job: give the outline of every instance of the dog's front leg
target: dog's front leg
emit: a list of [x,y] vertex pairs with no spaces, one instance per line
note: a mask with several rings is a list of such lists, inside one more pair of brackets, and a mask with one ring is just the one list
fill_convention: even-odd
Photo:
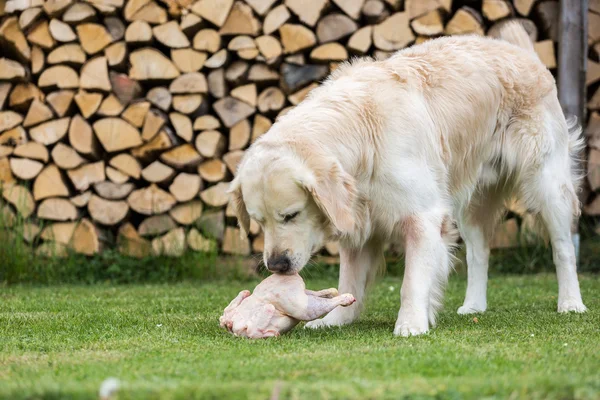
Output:
[[446,281],[450,266],[450,256],[441,234],[442,217],[434,212],[421,214],[407,218],[403,224],[403,230],[405,241],[405,271],[401,291],[401,306],[393,334],[402,336],[419,335],[427,332],[429,328],[429,322],[434,323],[435,319],[436,307],[440,304],[443,288]]
[[364,301],[368,284],[372,282],[378,271],[384,267],[385,260],[383,253],[383,244],[376,240],[372,240],[359,249],[340,249],[340,266],[339,293],[349,293],[354,295],[356,302],[349,306],[336,308],[323,318],[307,323],[305,327],[316,328],[327,326],[339,326],[349,324],[359,317]]

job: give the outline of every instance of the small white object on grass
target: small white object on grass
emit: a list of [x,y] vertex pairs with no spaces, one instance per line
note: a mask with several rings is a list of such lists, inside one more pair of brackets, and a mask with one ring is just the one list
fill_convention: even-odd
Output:
[[113,399],[116,393],[120,387],[120,381],[115,378],[108,378],[102,382],[100,386],[99,393],[100,400],[108,400]]

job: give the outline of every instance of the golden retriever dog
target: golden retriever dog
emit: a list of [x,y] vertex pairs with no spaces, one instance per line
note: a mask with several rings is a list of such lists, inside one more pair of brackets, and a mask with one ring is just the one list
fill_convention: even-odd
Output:
[[503,28],[500,39],[470,36],[438,38],[400,51],[385,61],[359,60],[339,67],[299,105],[278,120],[246,153],[229,188],[242,231],[247,232],[251,217],[261,225],[265,236],[264,262],[270,271],[283,274],[299,272],[326,241],[340,240],[340,293],[353,293],[358,302],[348,308],[338,307],[322,319],[309,323],[306,327],[338,326],[353,322],[359,315],[367,286],[384,264],[384,243],[396,243],[404,248],[406,268],[400,293],[401,305],[393,334],[404,336],[425,334],[434,323],[450,268],[454,220],[467,246],[468,284],[465,301],[458,313],[485,312],[490,237],[507,201],[516,199],[542,222],[550,238],[559,285],[558,312],[585,312],[580,292],[570,228],[579,207],[576,192],[579,178],[573,161],[582,146],[580,128],[565,119],[558,100],[554,78],[538,58],[524,29],[516,22]]

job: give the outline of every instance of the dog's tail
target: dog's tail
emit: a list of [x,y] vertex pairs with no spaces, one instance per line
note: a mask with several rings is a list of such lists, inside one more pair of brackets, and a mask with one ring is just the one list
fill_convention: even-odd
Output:
[[533,43],[525,29],[521,23],[517,21],[509,21],[504,24],[500,29],[499,34],[499,38],[512,44],[522,48],[529,51],[534,54],[536,54]]

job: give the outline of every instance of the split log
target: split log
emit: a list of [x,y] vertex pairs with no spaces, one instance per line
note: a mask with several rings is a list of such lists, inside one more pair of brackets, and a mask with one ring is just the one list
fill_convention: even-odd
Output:
[[157,215],[146,218],[142,221],[138,228],[138,234],[141,236],[155,236],[160,235],[169,231],[177,227],[177,225],[171,217],[167,214],[163,214],[161,215]]
[[138,45],[150,45],[153,39],[153,35],[151,25],[144,21],[135,21],[127,27],[125,34],[125,41],[129,46]]
[[99,93],[95,93],[83,91],[79,91],[74,97],[75,102],[84,118],[88,118],[95,114],[100,106],[103,96]]
[[[320,43],[325,43],[333,41],[337,41],[352,34],[358,29],[358,25],[350,18],[342,14],[333,13],[326,16],[319,21],[316,32]],[[394,19],[392,23],[396,23],[403,31],[405,25],[407,30],[411,31],[408,27],[408,18],[404,22],[404,17],[402,20]],[[400,13],[404,16],[406,14]]]
[[[229,138],[229,151],[237,150],[245,148],[248,144],[250,139],[251,133],[251,129],[249,121],[245,119],[236,124],[230,129]],[[267,106],[264,104],[271,103],[267,100],[263,99],[263,106],[265,107]],[[274,102],[276,106],[279,100],[275,98]],[[281,93],[281,97],[285,102],[285,97]],[[260,105],[260,99],[259,102]]]
[[50,52],[47,58],[48,64],[68,64],[77,66],[85,63],[86,59],[86,55],[85,53],[79,44],[66,44],[56,48],[51,52]]
[[261,234],[260,235],[254,238],[252,242],[252,251],[255,253],[262,253],[264,250],[264,236],[265,235]]
[[221,49],[215,53],[209,58],[206,61],[204,65],[206,67],[212,69],[220,68],[227,62],[228,58],[228,53],[226,49]]
[[178,202],[186,202],[192,199],[197,196],[202,187],[202,182],[199,176],[195,174],[183,173],[179,173],[175,178],[172,183],[169,187],[169,191],[174,197]]
[[9,107],[14,110],[21,111],[25,111],[30,105],[33,100],[37,100],[44,101],[44,93],[33,84],[29,83],[23,83],[15,86],[10,95],[9,100]]
[[131,223],[126,223],[119,228],[117,239],[117,245],[120,253],[135,258],[142,258],[150,256],[152,253],[152,248],[150,242],[141,238]]
[[97,228],[92,222],[85,218],[78,223],[73,234],[70,246],[75,252],[91,256],[101,252],[105,246],[106,238],[106,234]]
[[213,183],[219,182],[223,181],[226,177],[227,173],[227,167],[220,159],[214,159],[203,162],[198,168],[198,173],[205,181]]
[[129,208],[125,201],[121,201],[107,200],[95,195],[92,195],[87,205],[88,212],[94,221],[104,225],[111,226],[116,225],[123,221],[128,214]]
[[37,160],[43,163],[47,163],[49,159],[49,155],[46,146],[36,142],[27,142],[16,147],[13,153],[15,156]]
[[22,231],[22,236],[25,241],[26,242],[30,244],[34,242],[41,230],[41,228],[36,224],[31,222],[27,222],[23,224]]
[[49,24],[49,29],[50,33],[54,39],[58,42],[68,43],[76,40],[77,38],[71,27],[67,24],[57,19],[52,19]]
[[0,112],[4,107],[5,103],[12,88],[12,84],[8,82],[0,82]]
[[248,237],[242,235],[240,230],[236,228],[227,227],[225,230],[225,235],[223,240],[222,251],[227,254],[244,255],[250,255],[250,243]]
[[133,21],[136,13],[143,9],[151,0],[128,0],[123,10],[123,14],[124,18],[128,21]]
[[32,7],[26,9],[19,15],[18,24],[21,30],[22,31],[26,31],[32,26],[39,21],[43,14],[42,8],[36,7]]
[[87,54],[93,55],[101,51],[111,43],[112,43],[113,39],[111,35],[103,25],[92,23],[85,23],[76,25],[77,36],[82,47]]
[[62,90],[50,93],[46,98],[46,102],[51,106],[55,113],[59,117],[64,117],[71,109],[72,104],[75,93],[70,90]]
[[201,201],[197,200],[185,203],[179,204],[173,208],[169,211],[169,215],[178,223],[182,225],[190,225],[194,223],[201,217],[203,209],[203,205]]
[[153,251],[155,255],[162,255],[172,257],[180,257],[185,251],[186,246],[185,237],[185,233],[183,228],[175,228],[168,233],[161,237],[157,238],[152,241],[152,245]]
[[61,15],[67,8],[73,4],[73,0],[52,0],[48,1],[44,1],[43,8],[46,14],[50,17],[55,17]]
[[415,39],[409,25],[408,13],[404,12],[397,12],[380,24],[375,26],[373,30],[373,42],[378,49],[386,51],[393,51],[403,48]]
[[203,20],[198,16],[192,13],[187,14],[183,15],[180,21],[180,27],[182,31],[187,37],[191,37],[200,30],[203,24]]
[[93,125],[94,131],[104,149],[108,152],[115,152],[131,148],[142,144],[142,140],[137,129],[125,121],[119,118],[106,118],[96,121]]
[[132,79],[127,75],[122,73],[118,73],[111,71],[109,75],[109,81],[110,79],[113,94],[114,94],[124,106],[135,100],[141,97],[142,93],[142,88],[140,84],[136,81]]
[[33,189],[33,195],[35,200],[37,201],[48,198],[55,197],[66,197],[70,196],[70,192],[57,166],[53,164],[49,165],[41,171],[34,182]]
[[130,56],[131,68],[129,72],[130,78],[138,80],[160,80],[173,79],[179,76],[180,73],[170,59],[167,58],[155,49],[145,48],[133,52]]
[[8,205],[0,203],[0,226],[5,229],[13,227],[17,222],[17,218],[14,212]]
[[369,0],[365,2],[361,11],[365,18],[367,23],[372,24],[377,24],[382,22],[389,17],[389,13],[384,2],[379,0]]
[[289,94],[293,93],[305,86],[309,84],[320,80],[326,77],[329,72],[328,66],[322,65],[297,65],[284,63],[281,68],[283,77],[282,78],[281,86],[284,91]]
[[132,104],[128,106],[122,114],[121,117],[132,125],[137,128],[142,128],[145,119],[150,108],[150,103],[146,101],[141,101]]
[[236,1],[233,6],[227,18],[219,31],[219,34],[224,36],[231,35],[244,35],[257,36],[260,30],[260,23],[254,16],[251,7],[240,1]]
[[156,154],[160,152],[173,147],[175,142],[172,134],[168,133],[164,128],[150,141],[143,145],[138,147],[131,150],[131,154],[136,158],[145,162],[149,162],[156,158]]
[[227,91],[227,87],[225,82],[224,73],[223,69],[217,69],[212,71],[208,75],[208,85],[210,94],[214,97],[218,99],[222,98],[226,95]]
[[124,66],[126,62],[127,54],[127,46],[125,42],[120,41],[112,44],[104,50],[104,54],[107,60],[109,66],[115,68],[120,68]]
[[90,198],[92,193],[90,191],[86,191],[86,192],[80,194],[76,196],[70,198],[69,201],[77,207],[85,207],[89,201]]
[[49,27],[48,21],[42,21],[33,27],[27,36],[27,39],[31,44],[36,45],[43,49],[48,50],[53,49],[56,45],[56,43],[50,32]]
[[344,60],[348,59],[348,54],[346,50],[343,46],[338,43],[333,42],[321,45],[312,50],[310,54],[310,57],[313,61],[318,62],[345,61]]
[[[314,83],[294,93],[289,96],[288,97],[289,102],[294,106],[299,104],[314,88],[318,87],[318,85]],[[267,129],[270,128],[270,122],[269,120],[269,125]],[[266,131],[262,132],[265,133]]]
[[14,158],[14,157],[10,159],[10,166],[13,174],[18,178],[24,180],[31,180],[35,178],[40,172],[44,166],[44,164],[38,161],[28,159],[24,158]]
[[191,144],[187,143],[176,147],[161,154],[160,159],[164,162],[176,168],[181,169],[189,167],[194,167],[198,165],[202,160],[201,156]]
[[102,56],[91,59],[81,68],[81,88],[84,89],[99,90],[108,92],[112,89],[108,73],[107,59]]
[[208,188],[204,190],[199,194],[203,202],[208,205],[216,208],[223,207],[227,204],[229,200],[229,196],[227,193],[229,186],[229,182],[220,182],[215,185]]
[[9,17],[0,26],[0,40],[5,43],[10,51],[16,54],[17,58],[22,61],[29,61],[31,57],[31,49],[26,38],[20,28],[16,17]]
[[257,47],[261,55],[266,59],[269,64],[277,60],[281,55],[283,51],[281,44],[274,36],[264,35],[257,38],[256,41]]
[[303,25],[287,23],[280,27],[279,31],[284,52],[287,54],[295,53],[311,47],[316,44],[316,38],[314,33]]
[[5,158],[13,154],[13,147],[4,145],[0,145],[0,159]]
[[0,58],[0,79],[9,81],[14,80],[22,80],[26,78],[26,72],[22,65],[15,61],[5,58]]
[[213,105],[214,109],[227,128],[230,128],[242,120],[250,116],[255,112],[254,108],[247,104],[231,97],[227,97],[217,101]]
[[204,131],[196,137],[195,144],[196,148],[200,154],[204,157],[209,158],[215,158],[220,157],[223,153],[225,149],[226,144],[226,140],[224,136],[219,132],[214,130],[207,130],[209,131]]
[[177,95],[173,97],[173,108],[174,110],[192,117],[198,116],[206,113],[208,106],[203,96],[199,94],[189,94],[187,95]]
[[166,112],[170,109],[172,102],[172,96],[168,89],[163,87],[156,87],[148,91],[146,98],[154,105],[162,110]]
[[0,132],[6,131],[16,127],[23,122],[23,117],[19,114],[13,111],[0,111]]
[[177,135],[187,142],[190,142],[193,138],[193,129],[191,119],[185,115],[178,113],[170,113],[169,118]]
[[554,50],[554,43],[551,39],[538,42],[534,43],[534,47],[537,54],[540,59],[545,66],[549,69],[553,69],[557,67],[556,58]]
[[226,154],[223,156],[223,160],[232,174],[235,176],[237,172],[237,170],[239,163],[243,157],[244,155],[244,151],[242,150],[236,150]]
[[119,184],[109,181],[102,181],[94,184],[94,189],[96,193],[103,198],[109,200],[120,200],[125,198],[134,190],[135,186],[133,183],[125,183]]
[[435,9],[411,21],[411,26],[416,33],[420,35],[429,36],[439,35],[443,33],[444,29],[443,19],[439,10]]
[[151,184],[149,187],[133,191],[127,198],[127,202],[132,209],[140,214],[148,215],[161,214],[170,210],[176,203],[175,198],[169,193],[164,191],[154,184]]
[[279,29],[282,25],[288,21],[291,15],[288,9],[285,5],[282,4],[270,10],[264,20],[263,27],[263,31],[266,35],[270,35]]
[[65,12],[62,16],[62,20],[65,22],[74,24],[81,23],[89,21],[93,19],[96,13],[93,7],[86,3],[82,2],[78,2],[70,6]]
[[182,49],[173,49],[171,52],[171,58],[179,70],[184,73],[196,72],[202,69],[207,59],[207,53],[188,48]]
[[476,10],[469,7],[461,7],[454,15],[445,27],[445,34],[450,35],[456,35],[471,34],[484,35],[483,20]]
[[362,8],[365,0],[332,0],[344,13],[350,17],[355,20],[359,19]]
[[33,198],[29,189],[24,186],[20,185],[10,185],[2,188],[2,195],[3,199],[12,204],[22,218],[26,219],[31,216],[35,209],[35,203]]
[[28,142],[27,134],[24,128],[18,125],[18,127],[8,130],[0,134],[0,145],[6,145],[17,146]]
[[164,115],[157,110],[150,110],[147,114],[144,123],[141,136],[143,141],[145,142],[149,141],[156,136],[166,123],[166,119]]
[[106,168],[105,172],[107,177],[110,181],[111,182],[117,184],[123,184],[129,181],[129,176],[114,168],[109,166],[106,166]]
[[184,74],[173,80],[169,87],[169,91],[174,94],[186,94],[207,93],[208,88],[205,76],[201,73],[197,72],[193,72]]
[[539,21],[539,25],[547,38],[548,38],[555,42],[558,42],[559,36],[559,20],[560,6],[558,1],[546,1],[542,2],[537,2],[535,9],[535,13]]
[[267,118],[259,114],[255,115],[251,136],[251,143],[253,143],[257,138],[261,136],[269,130],[272,125],[271,121]]
[[221,125],[218,119],[211,115],[205,115],[197,118],[194,122],[193,129],[196,131],[213,130],[218,129]]
[[[257,104],[257,91],[256,84],[246,84],[248,85],[239,86],[232,90],[230,94],[233,98],[240,100],[246,103],[251,106],[255,107]],[[204,128],[207,129],[212,129],[210,128]]]
[[[9,159],[6,157],[2,158],[0,158],[0,184],[13,184],[15,181],[14,177],[10,168]],[[0,214],[0,222],[3,221],[1,217],[2,217]]]
[[142,170],[141,174],[143,178],[147,181],[151,183],[164,183],[171,180],[175,174],[174,169],[164,164],[159,161],[154,161]]
[[253,64],[250,69],[248,74],[248,78],[251,82],[266,83],[271,82],[275,82],[279,80],[279,74],[264,64]]
[[85,161],[74,149],[62,143],[58,143],[53,149],[51,154],[54,162],[59,168],[67,170],[76,168],[82,165]]
[[194,3],[191,9],[194,13],[205,19],[215,25],[219,27],[223,26],[231,9],[233,4],[233,0],[201,0]]
[[227,49],[231,51],[236,51],[252,49],[256,49],[257,47],[255,42],[253,38],[247,35],[240,35],[233,38],[227,45]]
[[31,74],[38,75],[45,67],[45,55],[42,49],[37,46],[33,46],[31,54]]
[[44,88],[75,89],[79,87],[79,78],[76,72],[72,68],[62,65],[58,65],[45,69],[40,76],[38,80],[38,84],[40,88]]
[[188,39],[182,31],[177,21],[173,20],[164,24],[157,26],[152,29],[154,36],[159,42],[166,46],[170,48],[182,48],[189,47],[190,43]]
[[79,213],[74,205],[66,199],[60,198],[49,198],[42,201],[37,208],[37,218],[39,219],[57,221],[73,221],[78,219]]
[[63,138],[67,132],[69,126],[70,118],[61,118],[59,119],[43,123],[35,127],[30,129],[29,133],[32,139],[36,141],[45,145],[50,145],[55,143]]
[[194,37],[193,42],[193,48],[196,50],[205,51],[210,53],[214,53],[218,51],[221,47],[221,37],[218,32],[212,29],[203,29],[198,32]]
[[62,244],[49,241],[40,244],[35,250],[36,256],[40,257],[44,257],[54,259],[58,259],[67,257],[69,253],[68,247]]
[[112,116],[119,116],[125,107],[115,95],[111,93],[104,99],[99,108],[97,112],[99,116],[109,117]]
[[243,61],[239,60],[232,63],[226,70],[225,75],[225,79],[229,82],[236,86],[240,83],[245,80],[245,77],[249,68],[248,62]]
[[39,237],[47,241],[51,241],[62,244],[67,245],[69,244],[71,240],[77,224],[76,222],[58,222],[50,224],[43,229]]
[[591,149],[589,153],[588,160],[588,172],[587,176],[589,184],[592,191],[597,191],[600,187],[600,151],[596,149]]
[[452,3],[452,0],[405,0],[405,4],[404,7],[407,12],[410,19],[417,17],[435,9],[442,8],[446,10],[446,11],[450,11]]
[[285,6],[295,14],[298,16],[299,20],[310,27],[314,27],[319,19],[321,15],[328,3],[326,0],[317,0],[313,1],[310,5],[301,0],[285,0]]
[[187,243],[188,247],[195,251],[207,253],[211,253],[217,251],[217,244],[213,240],[203,237],[197,229],[193,228],[189,232],[187,238]]
[[71,145],[78,152],[86,156],[90,156],[96,158],[99,152],[97,140],[93,133],[92,129],[88,122],[79,115],[75,115],[72,119],[69,129],[69,141]]
[[99,161],[99,162],[87,164],[81,166],[75,169],[68,170],[67,174],[73,185],[80,192],[86,191],[92,184],[104,181],[106,178],[104,165],[104,161]]
[[483,0],[482,8],[482,12],[485,17],[491,21],[496,21],[511,15],[512,13],[512,9],[509,1],[499,0]]
[[155,24],[161,24],[167,22],[167,12],[155,2],[151,1],[141,9],[133,16],[133,20],[142,20],[154,25]]
[[125,34],[125,25],[123,21],[118,17],[108,17],[104,19],[104,24],[112,38],[113,42],[118,41],[123,39]]

